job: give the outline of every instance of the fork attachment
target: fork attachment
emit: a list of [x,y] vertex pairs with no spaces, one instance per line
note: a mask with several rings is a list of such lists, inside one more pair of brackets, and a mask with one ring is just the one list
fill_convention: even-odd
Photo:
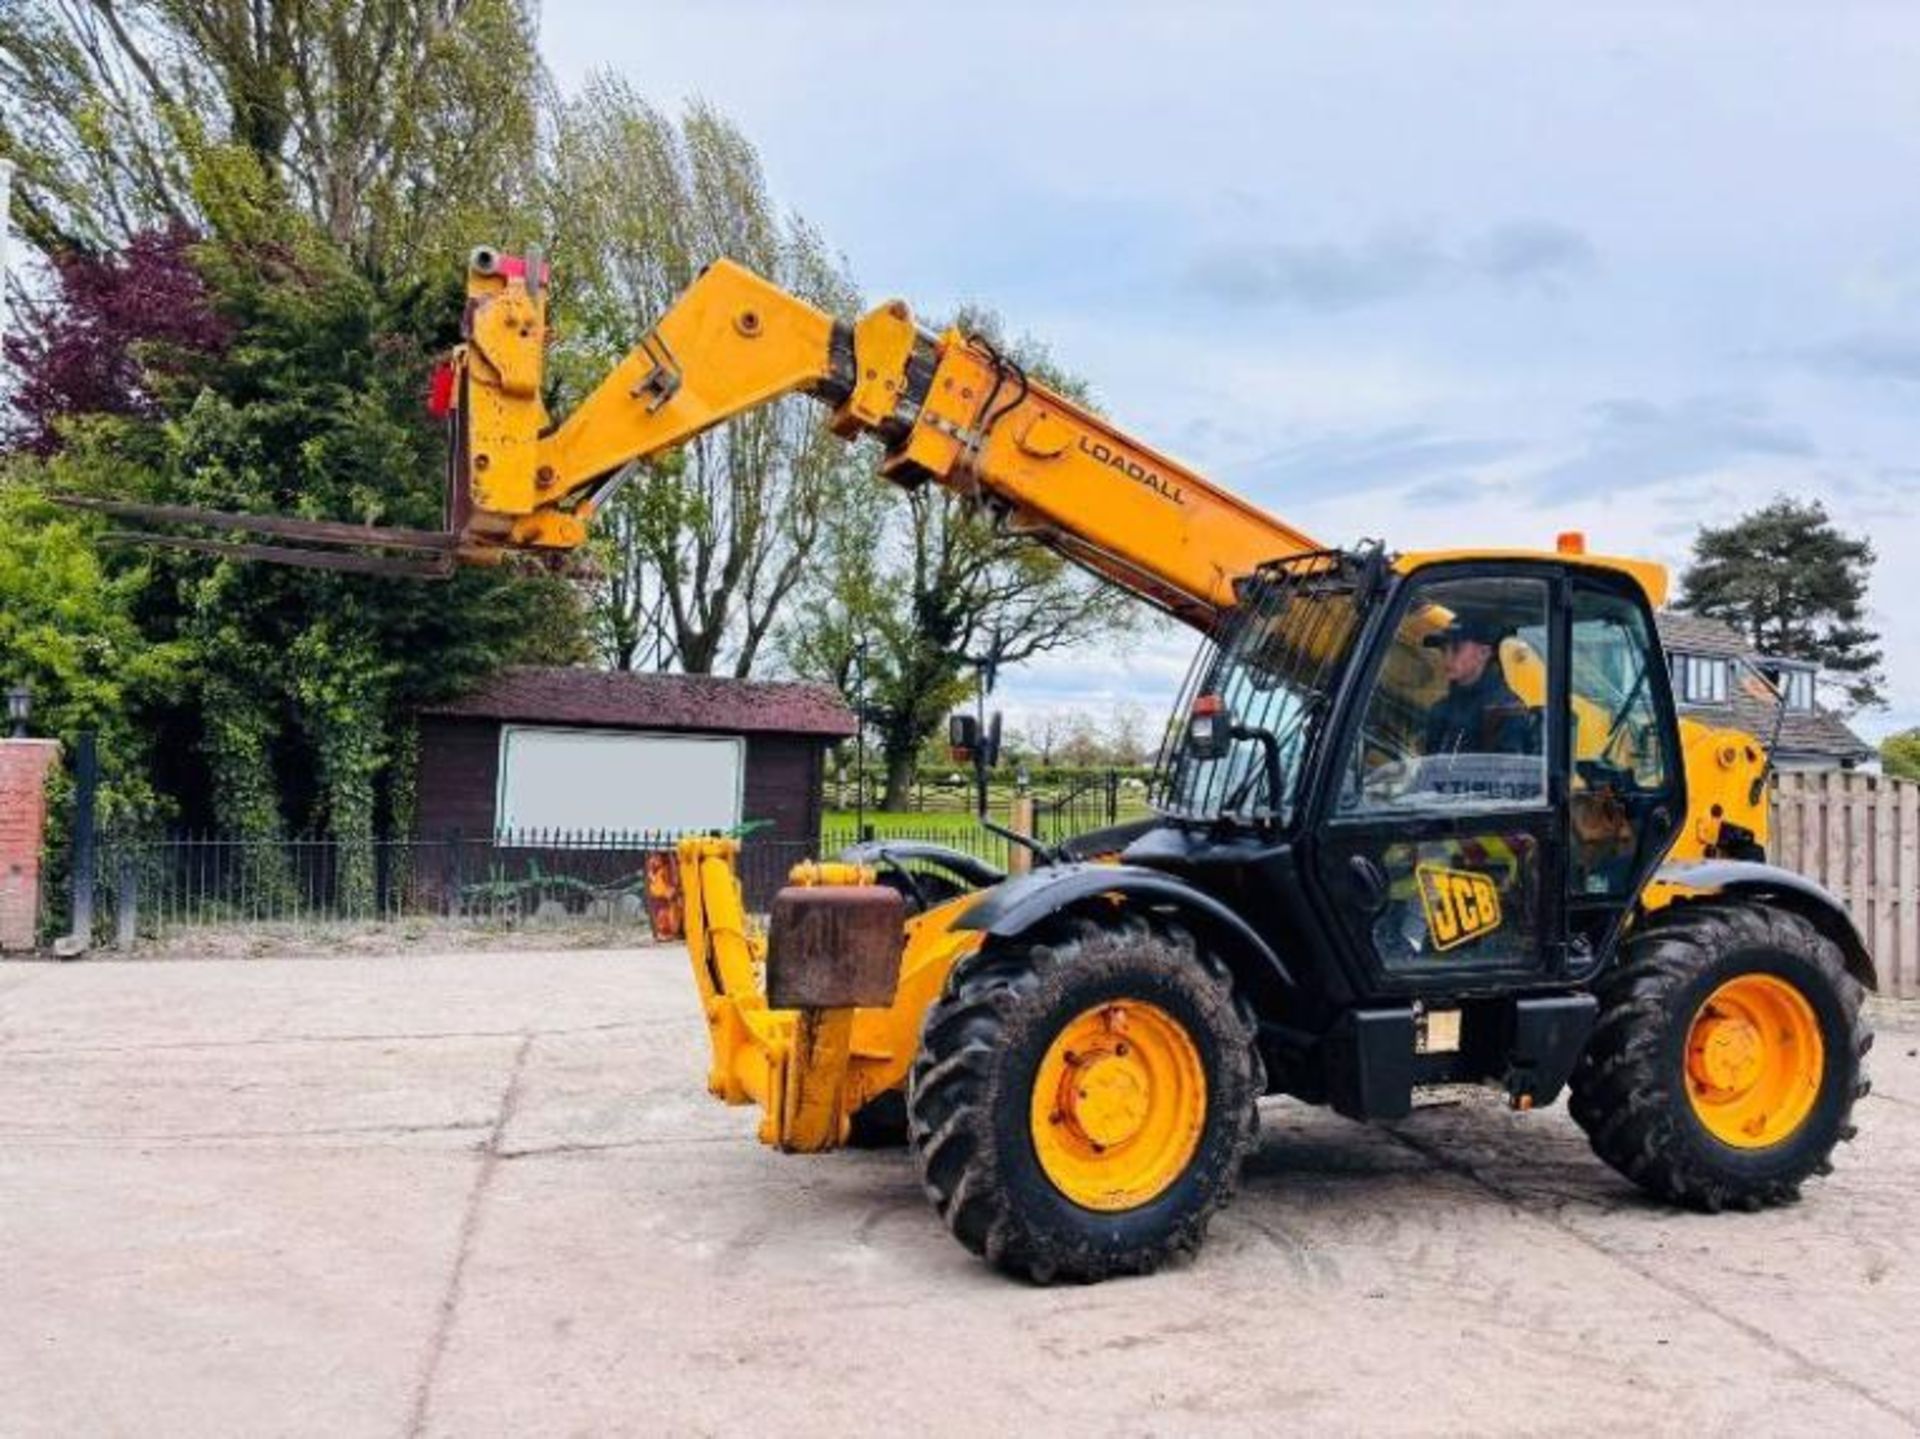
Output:
[[179,525],[298,541],[298,545],[265,545],[237,539],[211,539],[144,529],[108,531],[102,538],[111,542],[145,544],[243,560],[258,560],[296,567],[342,572],[442,580],[452,574],[461,543],[457,533],[239,513],[165,504],[145,504],[80,496],[59,496],[56,501],[63,505],[145,525]]

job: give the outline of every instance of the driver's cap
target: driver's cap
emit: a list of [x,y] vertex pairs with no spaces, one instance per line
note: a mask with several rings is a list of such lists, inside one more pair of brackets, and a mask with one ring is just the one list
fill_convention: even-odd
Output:
[[1421,644],[1428,648],[1442,648],[1460,641],[1472,641],[1495,648],[1510,628],[1488,618],[1459,615],[1442,628],[1424,637]]

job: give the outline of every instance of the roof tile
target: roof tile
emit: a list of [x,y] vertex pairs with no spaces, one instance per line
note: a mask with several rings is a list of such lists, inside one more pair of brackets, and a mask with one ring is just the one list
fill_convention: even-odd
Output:
[[1723,621],[1703,616],[1666,609],[1656,612],[1656,623],[1663,646],[1668,650],[1710,657],[1736,658],[1750,654],[1750,647],[1737,631]]
[[426,708],[425,713],[509,721],[666,730],[799,734],[839,739],[855,734],[853,713],[831,687],[803,682],[738,680],[717,676],[598,671],[583,668],[524,666],[504,669],[462,697]]
[[[1866,759],[1875,752],[1838,717],[1822,709],[1788,711],[1780,721],[1779,753],[1783,756],[1825,756],[1844,761]],[[1751,658],[1754,652],[1738,631],[1721,620],[1664,608],[1655,615],[1663,646],[1668,652],[1727,659]],[[1742,729],[1766,741],[1773,733],[1776,720],[1776,701],[1757,693],[1735,693],[1727,704],[1711,705],[1680,703],[1681,713],[1708,723]]]

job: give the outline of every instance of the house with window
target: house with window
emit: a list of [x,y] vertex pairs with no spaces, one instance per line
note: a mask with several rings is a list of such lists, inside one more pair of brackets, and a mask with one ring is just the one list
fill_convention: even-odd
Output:
[[1820,707],[1816,696],[1817,666],[1809,662],[1757,654],[1732,627],[1716,619],[1669,610],[1658,614],[1658,629],[1669,659],[1675,698],[1681,713],[1711,724],[1740,728],[1766,739],[1773,735],[1777,701],[1747,668],[1758,670],[1785,696],[1786,707],[1773,760],[1780,770],[1850,769],[1875,757],[1875,750],[1851,731],[1841,719]]

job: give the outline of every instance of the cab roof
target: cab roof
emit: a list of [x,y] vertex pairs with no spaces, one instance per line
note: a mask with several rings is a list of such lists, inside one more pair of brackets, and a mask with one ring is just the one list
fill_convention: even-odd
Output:
[[1408,574],[1431,565],[1476,561],[1528,560],[1588,569],[1626,577],[1640,588],[1654,609],[1663,607],[1668,596],[1669,580],[1666,567],[1655,562],[1632,558],[1590,554],[1574,549],[1541,550],[1518,548],[1487,548],[1481,549],[1433,550],[1403,552],[1394,556],[1392,563],[1397,570]]

